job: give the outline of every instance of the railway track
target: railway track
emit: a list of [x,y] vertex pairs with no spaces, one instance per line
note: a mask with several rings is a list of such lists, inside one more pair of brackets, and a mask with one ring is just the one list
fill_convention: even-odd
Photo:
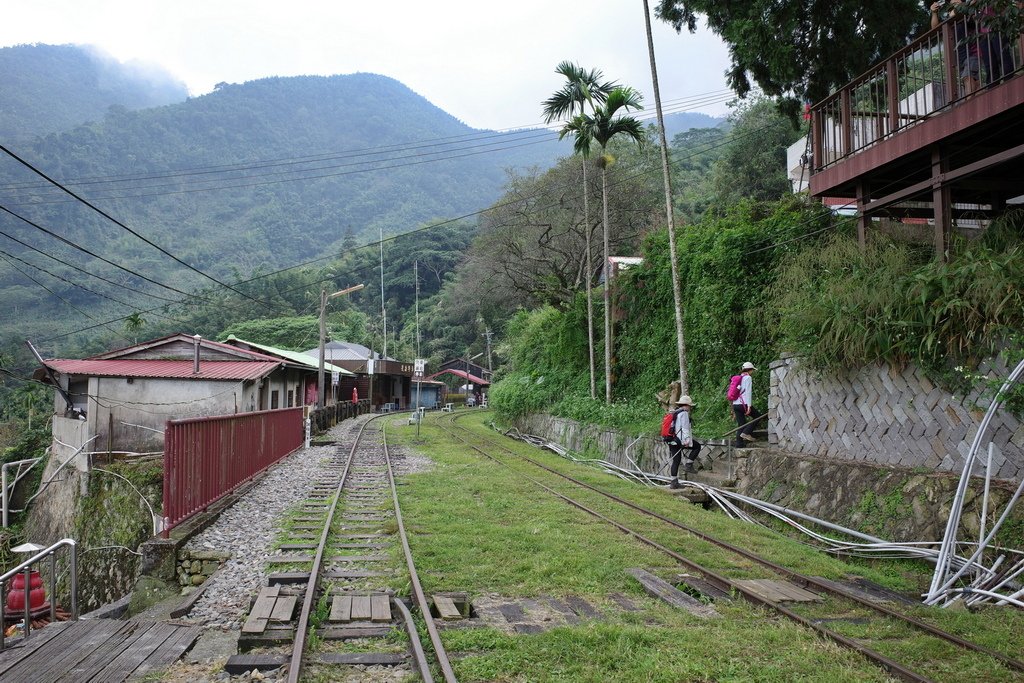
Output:
[[[720,596],[738,595],[749,602],[769,609],[845,647],[852,649],[900,680],[920,682],[932,680],[929,676],[868,646],[869,639],[845,635],[824,624],[833,623],[864,624],[862,631],[891,634],[901,629],[911,629],[924,638],[950,645],[945,652],[997,662],[1005,671],[1004,679],[1019,679],[1024,671],[1024,662],[950,633],[914,617],[855,593],[833,582],[801,574],[750,551],[727,542],[565,474],[458,424],[457,420],[469,413],[448,415],[443,424],[450,435],[490,460],[507,467],[563,501],[613,526],[625,534],[664,553],[688,569],[699,574],[701,587],[708,585]],[[596,495],[619,510],[625,508],[647,520],[653,520],[691,535],[757,565],[766,575],[814,594],[829,596],[826,603],[801,603],[799,608],[780,604],[783,600],[772,599],[750,582],[731,578],[724,573],[701,565],[611,516],[611,511],[595,509],[597,504],[572,497],[583,491]],[[571,484],[571,496],[512,467],[505,458],[514,458]],[[506,457],[496,457],[493,450],[502,451]],[[942,662],[936,667],[941,674]]]
[[[278,555],[271,558],[271,568],[281,568],[268,576],[268,585],[261,590],[242,629],[239,648],[255,653],[231,656],[225,668],[231,673],[287,667],[287,682],[298,683],[311,669],[330,680],[332,667],[411,665],[427,683],[434,681],[432,666],[440,671],[440,680],[453,683],[456,679],[417,574],[402,519],[391,456],[387,444],[385,415],[366,419],[349,446],[341,443],[307,498],[289,520]],[[411,605],[385,587],[389,579],[405,571],[413,591]],[[433,651],[425,652],[409,606],[417,611],[426,628]],[[396,565],[388,552],[397,538],[405,562]],[[356,639],[362,644],[355,652],[345,652],[344,642]],[[378,652],[367,652],[367,644],[379,643]],[[404,644],[398,635],[403,628],[407,636]]]

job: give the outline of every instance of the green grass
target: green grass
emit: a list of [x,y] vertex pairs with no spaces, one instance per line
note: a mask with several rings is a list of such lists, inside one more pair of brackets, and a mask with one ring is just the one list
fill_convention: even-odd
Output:
[[[445,631],[443,637],[450,650],[464,654],[453,663],[460,680],[536,681],[885,680],[885,675],[850,652],[820,640],[809,631],[740,601],[714,604],[724,618],[705,620],[668,608],[643,595],[638,583],[624,571],[630,567],[654,568],[666,580],[685,569],[666,556],[547,493],[522,475],[532,477],[631,527],[692,560],[737,578],[768,577],[764,569],[685,532],[648,518],[492,448],[507,467],[453,442],[433,419],[423,423],[419,442],[413,443],[415,428],[390,430],[390,437],[433,458],[433,470],[404,477],[399,496],[421,579],[427,591],[464,590],[473,595],[494,593],[514,599],[541,596],[581,595],[604,612],[605,621],[556,628],[538,635],[510,635],[490,628]],[[488,439],[616,495],[762,555],[802,573],[836,579],[859,575],[899,591],[914,587],[930,576],[928,566],[906,561],[845,562],[768,528],[738,522],[680,501],[662,490],[637,486],[502,437],[483,426],[486,414],[472,415],[458,421],[478,434],[473,440]],[[953,648],[898,625],[834,622],[835,630],[868,640],[868,645],[943,680],[1013,680],[1009,674],[984,655],[949,655]],[[1015,657],[1024,649],[1024,615],[1017,611],[993,610],[980,614],[920,607],[912,610],[918,617]],[[647,611],[627,614],[614,609],[607,595],[624,592]],[[834,617],[837,606],[827,602],[800,608],[809,616]]]

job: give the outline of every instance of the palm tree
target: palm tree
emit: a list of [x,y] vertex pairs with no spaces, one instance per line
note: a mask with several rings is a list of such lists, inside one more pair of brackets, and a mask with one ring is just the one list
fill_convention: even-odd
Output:
[[[570,61],[563,61],[556,68],[555,72],[565,77],[566,81],[562,88],[542,103],[546,123],[565,117],[571,120],[575,115],[585,113],[585,106],[589,104],[592,112],[595,106],[604,104],[608,95],[616,86],[615,82],[605,81],[602,71],[594,69],[588,71]],[[587,157],[582,155],[584,218],[584,226],[586,245],[586,288],[590,389],[591,398],[596,400],[596,393],[592,285],[593,270],[591,245],[592,231],[589,215],[589,186],[587,178]]]
[[579,114],[566,124],[560,134],[560,139],[570,134],[575,136],[574,151],[587,158],[595,142],[602,150],[598,163],[602,173],[603,231],[603,252],[605,277],[604,300],[605,364],[605,385],[606,403],[611,403],[611,335],[609,263],[609,233],[607,171],[613,159],[607,152],[607,146],[616,136],[626,136],[641,145],[644,139],[643,126],[636,118],[627,115],[617,116],[619,110],[641,109],[641,96],[633,87],[621,86],[611,90],[603,106],[595,106],[592,115]]
[[133,343],[137,343],[138,333],[147,322],[138,311],[124,318],[124,328],[127,333],[132,336]]
[[682,300],[676,254],[676,240],[671,181],[668,160],[668,152],[664,120],[661,102],[648,0],[643,0],[648,48],[656,110],[660,136],[664,188],[673,292],[680,388],[681,394],[689,394],[686,364],[686,352],[683,322]]

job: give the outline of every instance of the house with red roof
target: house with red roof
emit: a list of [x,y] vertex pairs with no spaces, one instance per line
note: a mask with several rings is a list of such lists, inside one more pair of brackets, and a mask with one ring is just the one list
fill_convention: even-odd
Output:
[[[83,359],[44,359],[34,378],[56,387],[53,427],[55,455],[83,452],[139,453],[163,451],[163,429],[168,420],[305,406],[311,376],[317,372],[316,367],[271,354],[178,333]],[[87,469],[86,459],[77,458],[80,469]]]

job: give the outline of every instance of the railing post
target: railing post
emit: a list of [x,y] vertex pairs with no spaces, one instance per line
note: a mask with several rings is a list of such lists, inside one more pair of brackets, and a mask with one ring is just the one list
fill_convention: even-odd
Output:
[[839,157],[844,157],[853,153],[852,126],[852,111],[850,93],[849,88],[842,88],[840,100],[840,130],[843,149],[840,152]]
[[70,545],[70,569],[71,613],[71,621],[77,621],[79,617],[78,592],[77,555],[77,544]]
[[942,53],[947,85],[947,104],[950,104],[959,98],[959,82],[958,73],[959,65],[955,62],[957,61],[955,40],[951,22],[947,20],[940,28],[943,45]]
[[886,90],[888,102],[888,117],[889,129],[888,134],[894,134],[900,127],[899,94],[899,85],[898,72],[895,59],[889,59],[886,64],[887,84]]
[[50,619],[51,623],[56,622],[56,598],[57,594],[56,565],[56,553],[52,552],[49,557],[50,573]]
[[30,605],[31,585],[30,587],[31,567],[26,565],[23,573],[24,579],[24,622],[23,637],[26,641],[30,634],[31,610]]

